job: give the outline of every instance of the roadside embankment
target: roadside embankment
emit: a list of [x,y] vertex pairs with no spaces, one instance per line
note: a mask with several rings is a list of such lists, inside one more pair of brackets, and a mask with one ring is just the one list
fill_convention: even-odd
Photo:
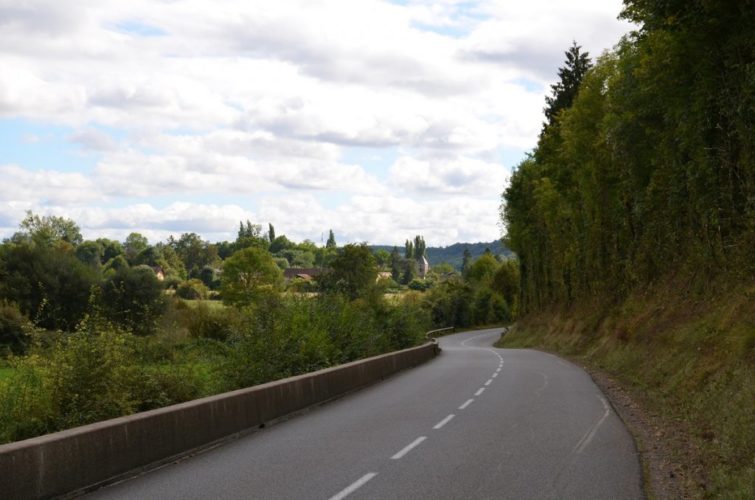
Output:
[[[553,351],[582,363],[605,385],[616,384],[613,393],[624,399],[619,405],[626,406],[636,419],[626,423],[634,429],[643,458],[650,497],[662,497],[664,489],[659,481],[669,482],[683,497],[755,498],[755,367],[755,286],[739,287],[693,294],[682,283],[632,295],[622,303],[610,305],[583,304],[553,309],[524,317],[499,343],[499,347],[532,347]],[[645,427],[638,433],[637,425]]]
[[421,346],[382,355],[302,375],[154,410],[92,424],[0,446],[0,499],[43,498],[64,494],[94,485],[142,467],[166,461],[244,431],[258,427],[276,419],[376,382],[399,371],[422,363],[434,357],[438,352],[437,343],[428,343]]

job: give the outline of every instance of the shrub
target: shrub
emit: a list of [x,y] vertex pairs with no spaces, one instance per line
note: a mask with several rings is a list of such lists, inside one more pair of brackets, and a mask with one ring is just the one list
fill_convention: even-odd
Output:
[[16,304],[4,300],[0,302],[0,355],[4,347],[14,354],[22,354],[26,349],[29,339],[29,333],[31,326],[30,322],[21,312]]
[[423,291],[429,288],[429,283],[423,280],[415,278],[408,284],[408,288],[412,290],[419,291]]
[[176,290],[176,295],[181,298],[189,300],[194,300],[205,299],[209,292],[207,287],[200,279],[191,279],[181,283]]
[[38,434],[77,426],[132,413],[139,406],[133,395],[138,382],[137,372],[132,359],[132,351],[127,342],[127,335],[108,328],[99,334],[89,330],[86,324],[82,329],[64,336],[44,355],[37,353],[13,360],[14,372],[10,378],[0,385],[0,433],[3,440],[15,440],[27,438]]
[[55,430],[53,420],[56,412],[50,393],[49,380],[44,370],[44,359],[36,355],[32,355],[22,359],[16,358],[12,360],[13,372],[9,378],[0,381],[0,443],[9,442],[32,437]]
[[224,341],[228,339],[237,325],[237,314],[233,309],[224,307],[219,303],[220,307],[211,306],[201,301],[196,307],[186,311],[187,327],[191,336],[195,338],[204,338]]
[[97,272],[79,261],[70,249],[66,249],[64,244],[57,247],[46,247],[38,245],[18,244],[0,244],[0,297],[16,303],[23,313],[39,326],[52,330],[59,329],[73,331],[86,313],[91,288],[97,285],[98,279]]
[[194,366],[178,365],[172,365],[164,367],[153,367],[141,369],[138,376],[139,383],[135,388],[135,398],[138,402],[137,411],[145,411],[196,399],[204,395],[204,384],[201,377]]
[[139,266],[132,268],[121,268],[110,278],[104,283],[102,292],[103,306],[103,311],[108,319],[140,335],[149,334],[155,332],[157,319],[164,309],[165,303],[160,282],[156,278],[153,270],[147,266]]

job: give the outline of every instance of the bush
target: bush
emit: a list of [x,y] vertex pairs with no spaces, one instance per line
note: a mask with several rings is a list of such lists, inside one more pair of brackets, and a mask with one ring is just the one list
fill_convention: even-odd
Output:
[[421,309],[417,300],[411,297],[407,297],[395,306],[387,307],[384,313],[380,315],[383,322],[382,329],[387,337],[389,344],[389,350],[395,350],[404,349],[419,344],[424,338],[424,334],[428,329],[430,323],[428,312]]
[[226,389],[233,389],[307,372],[353,360],[415,345],[420,342],[429,322],[428,313],[421,310],[418,300],[406,300],[397,305],[391,305],[382,300],[368,301],[360,299],[352,301],[340,294],[328,294],[317,298],[302,298],[272,299],[266,303],[244,310],[244,318],[228,341],[233,345],[221,370]]
[[0,302],[0,356],[4,348],[9,350],[14,354],[22,354],[26,349],[29,339],[29,332],[31,328],[30,322],[21,312],[16,304],[4,300]]
[[0,443],[10,442],[28,438],[56,430],[52,421],[56,413],[50,393],[49,379],[44,369],[44,359],[36,355],[32,355],[21,360],[17,358],[12,360],[13,372],[9,378],[0,381]]
[[412,290],[419,291],[424,291],[429,288],[429,283],[423,280],[415,278],[408,284],[408,288]]
[[203,396],[205,392],[202,379],[194,366],[176,365],[157,367],[143,368],[139,373],[139,383],[135,388],[135,398],[138,402],[137,411],[145,411],[196,399]]
[[23,244],[2,244],[0,248],[0,297],[16,303],[22,312],[37,325],[47,329],[73,331],[87,312],[91,288],[97,285],[98,276],[96,271],[80,262],[70,250],[60,247],[53,248]]
[[104,283],[102,292],[103,306],[103,311],[108,319],[140,335],[153,333],[156,328],[156,323],[165,306],[161,285],[152,269],[147,266],[139,266],[132,268],[121,268],[110,278]]
[[210,306],[204,302],[200,302],[196,307],[186,311],[187,327],[191,336],[195,338],[204,338],[224,341],[228,339],[238,324],[238,313],[232,308]]
[[45,354],[35,353],[27,357],[13,360],[14,374],[0,386],[0,435],[5,441],[22,439],[43,433],[69,428],[132,413],[137,409],[138,404],[133,395],[138,379],[132,357],[133,353],[127,342],[127,335],[108,328],[101,333],[95,333],[86,327],[60,338],[56,345]]
[[201,280],[197,279],[191,279],[181,283],[176,290],[176,295],[181,298],[188,300],[195,300],[204,299],[207,297],[209,290]]

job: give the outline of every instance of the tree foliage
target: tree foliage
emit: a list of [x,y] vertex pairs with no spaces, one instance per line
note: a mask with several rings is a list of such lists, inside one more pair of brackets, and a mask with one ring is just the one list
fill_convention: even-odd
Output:
[[251,304],[267,293],[278,290],[282,284],[282,273],[270,254],[265,250],[253,246],[236,252],[223,263],[223,271],[221,279],[221,291],[224,303],[240,306]]
[[37,244],[46,246],[50,246],[59,241],[63,241],[73,246],[80,244],[83,240],[79,227],[73,220],[53,215],[40,217],[31,211],[27,211],[26,216],[20,224],[20,232],[16,234],[16,238],[28,238]]
[[374,287],[377,277],[377,268],[375,259],[367,244],[347,244],[340,251],[331,264],[331,269],[320,279],[322,288],[327,291],[342,293],[351,299],[366,297]]
[[102,288],[102,308],[107,318],[136,334],[143,335],[154,333],[158,319],[165,306],[161,285],[150,267],[142,265],[131,268],[120,268],[109,278],[105,282]]
[[74,330],[87,311],[91,288],[98,284],[98,276],[95,270],[79,261],[70,249],[23,243],[21,244],[9,243],[0,247],[0,298],[15,302],[23,313],[39,326],[53,330]]
[[584,296],[619,297],[664,275],[682,272],[704,280],[722,271],[733,270],[746,277],[755,271],[749,252],[755,242],[755,72],[755,10],[740,2],[626,0],[624,16],[642,25],[639,31],[625,38],[613,53],[605,54],[584,77],[572,105],[558,112],[552,127],[546,127],[533,154],[518,166],[504,195],[502,213],[508,244],[519,256],[524,307],[531,309],[555,302],[569,302]]
[[337,248],[337,245],[333,231],[329,229],[329,234],[328,238],[326,242],[326,248],[330,249],[334,249]]
[[546,117],[546,127],[553,124],[560,111],[570,108],[576,96],[582,80],[592,65],[587,52],[582,52],[580,46],[575,42],[565,53],[566,57],[565,65],[558,70],[558,75],[559,79],[556,83],[551,85],[551,96],[546,97],[546,107],[543,109]]

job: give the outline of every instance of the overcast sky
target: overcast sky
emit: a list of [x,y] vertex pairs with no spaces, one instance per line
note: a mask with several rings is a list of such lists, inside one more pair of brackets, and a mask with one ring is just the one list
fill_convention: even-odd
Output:
[[13,234],[26,210],[74,218],[87,238],[105,236],[121,239],[134,230],[147,235],[153,243],[175,233],[196,232],[209,240],[234,239],[239,220],[274,224],[277,232],[295,240],[310,239],[318,243],[331,227],[339,243],[354,241],[395,244],[422,233],[430,246],[499,239],[498,205],[512,168],[534,147],[541,124],[544,99],[573,38],[594,56],[614,46],[631,27],[617,20],[621,0],[382,1],[372,0],[233,1],[209,0],[0,0],[0,238]]

